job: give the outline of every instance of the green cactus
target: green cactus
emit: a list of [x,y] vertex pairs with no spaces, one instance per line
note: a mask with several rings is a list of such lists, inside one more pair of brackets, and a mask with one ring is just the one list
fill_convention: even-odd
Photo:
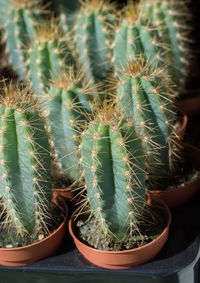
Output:
[[86,184],[87,198],[92,212],[99,224],[105,234],[115,239],[124,239],[130,235],[137,226],[138,217],[142,212],[146,202],[145,177],[145,159],[142,147],[141,139],[137,135],[133,126],[123,121],[120,114],[114,111],[108,106],[100,112],[90,124],[87,130],[82,133],[82,143],[80,144],[81,158],[81,162],[83,169],[83,174]]
[[[61,73],[66,71],[67,67],[71,65],[75,67],[75,63],[71,54],[71,52],[66,44],[65,38],[59,26],[56,21],[52,18],[51,20],[40,23],[39,27],[37,27],[36,34],[33,44],[29,47],[28,52],[29,56],[27,62],[29,69],[29,77],[32,83],[33,88],[36,94],[40,95],[44,92],[49,89],[49,80],[53,78],[57,78]],[[67,39],[70,41],[70,38]]]
[[170,63],[168,66],[169,68],[169,72],[171,75],[174,82],[178,87],[182,87],[183,84],[188,73],[188,67],[190,63],[191,57],[191,25],[191,14],[187,6],[188,1],[184,1],[168,0],[164,1],[160,0],[142,0],[140,5],[141,13],[150,19],[150,22],[154,24],[158,29],[163,42],[167,44],[169,50],[168,55]]
[[75,33],[75,43],[77,47],[77,51],[79,58],[80,64],[85,71],[86,76],[87,80],[92,82],[97,83],[101,82],[106,79],[108,75],[111,70],[110,58],[111,56],[110,51],[110,43],[112,39],[112,33],[110,30],[110,26],[114,19],[113,14],[114,6],[107,1],[101,0],[87,0],[81,3],[80,10],[76,18],[75,27],[74,25]]
[[80,138],[80,132],[82,129],[82,124],[86,123],[91,113],[89,97],[88,93],[92,92],[93,88],[91,88],[84,81],[82,73],[75,75],[72,68],[57,79],[51,82],[49,92],[44,95],[45,104],[45,108],[47,119],[48,128],[51,138],[51,143],[55,150],[56,159],[61,170],[68,179],[73,182],[81,178],[78,154],[78,141]]
[[0,194],[6,216],[3,224],[1,218],[1,223],[5,229],[9,230],[11,227],[18,235],[31,234],[40,231],[45,231],[46,227],[47,218],[49,214],[51,195],[50,164],[50,152],[48,138],[44,126],[44,122],[40,117],[35,103],[31,97],[30,92],[27,88],[21,91],[20,87],[10,84],[1,91],[0,118],[0,168],[1,188]]
[[3,29],[3,40],[9,60],[14,70],[22,81],[26,79],[27,69],[25,63],[27,56],[26,48],[28,44],[30,44],[35,34],[35,27],[39,19],[45,16],[44,8],[41,0],[12,0],[4,1],[0,1],[0,6],[1,18],[0,22]]
[[171,85],[172,85],[170,79],[165,74],[164,81],[163,78],[163,69],[153,68],[141,59],[136,62],[132,61],[131,60],[122,74],[122,78],[117,82],[117,103],[119,108],[125,115],[126,119],[130,120],[134,119],[137,133],[141,135],[145,135],[145,139],[143,139],[143,145],[147,154],[149,179],[156,190],[156,186],[162,187],[162,185],[167,187],[167,181],[172,174],[175,151],[173,151],[174,146],[178,138],[175,125],[176,119],[176,113],[173,101],[175,97],[175,93]]
[[127,61],[131,60],[135,60],[143,54],[146,61],[151,61],[152,64],[159,66],[163,65],[163,61],[167,51],[159,36],[156,28],[150,24],[148,18],[141,17],[141,13],[136,4],[129,3],[120,13],[120,17],[121,19],[117,25],[116,29],[115,38],[112,45],[113,51],[113,56],[112,60],[116,74],[119,75],[122,69],[127,66]]

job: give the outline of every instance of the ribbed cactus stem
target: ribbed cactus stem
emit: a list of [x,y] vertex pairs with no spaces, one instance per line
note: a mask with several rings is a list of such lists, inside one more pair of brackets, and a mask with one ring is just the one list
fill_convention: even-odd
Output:
[[105,79],[106,79],[111,69],[110,58],[110,46],[111,34],[109,26],[109,23],[113,20],[111,12],[115,7],[109,3],[103,0],[91,0],[87,1],[81,2],[82,5],[76,19],[75,26],[75,34],[77,50],[82,68],[85,70],[86,78],[90,81],[96,83],[100,82]]
[[15,72],[16,72],[20,79],[24,80],[26,79],[27,67],[25,64],[27,57],[26,47],[32,40],[35,34],[35,26],[37,23],[38,19],[44,17],[44,9],[41,4],[43,2],[40,0],[35,1],[21,0],[13,0],[11,1],[4,1],[0,8],[1,14],[1,19],[0,21],[3,28],[3,38],[8,56],[10,62]]
[[4,89],[3,98],[1,98],[0,119],[0,160],[1,196],[4,208],[7,216],[3,224],[6,229],[10,227],[15,230],[17,234],[23,235],[25,233],[33,234],[40,229],[45,229],[43,225],[48,217],[48,212],[50,208],[51,192],[50,169],[50,155],[48,139],[44,128],[44,124],[40,117],[36,108],[29,98],[29,94],[27,89],[21,93],[20,89],[10,85]]
[[81,176],[78,155],[78,141],[80,138],[80,133],[83,128],[83,125],[87,122],[87,118],[91,112],[88,92],[91,91],[84,83],[82,75],[75,75],[72,68],[71,70],[52,82],[48,94],[45,95],[45,106],[47,117],[48,128],[51,136],[52,145],[55,149],[55,152],[60,169],[64,172],[65,176],[73,182],[78,180]]
[[188,1],[166,0],[167,1],[157,0],[141,0],[141,8],[142,14],[149,18],[150,22],[156,26],[159,30],[162,41],[167,44],[169,49],[168,56],[170,60],[169,71],[171,75],[174,82],[177,86],[181,87],[185,80],[186,76],[188,73],[188,65],[190,64],[191,56],[191,14],[187,6]]
[[49,80],[53,78],[58,78],[59,75],[66,70],[66,67],[74,64],[71,53],[67,46],[61,30],[57,23],[52,18],[52,20],[41,23],[37,29],[35,38],[33,44],[29,48],[28,52],[29,56],[27,63],[30,69],[29,76],[36,94],[41,94],[48,89]]
[[165,81],[163,81],[163,73],[162,69],[151,68],[148,63],[146,63],[139,61],[135,62],[133,61],[128,64],[126,71],[122,74],[122,78],[118,85],[117,91],[118,93],[117,102],[119,107],[123,112],[125,116],[128,120],[134,120],[137,133],[145,137],[143,140],[143,145],[147,154],[148,162],[150,162],[149,169],[153,171],[152,178],[162,181],[162,178],[167,179],[172,172],[173,164],[173,145],[175,142],[176,132],[175,128],[176,114],[173,102],[175,95],[170,82],[169,78],[165,75]]
[[138,8],[135,4],[129,4],[121,13],[121,19],[117,26],[117,30],[115,34],[115,38],[112,45],[113,49],[113,55],[112,62],[113,62],[116,74],[119,75],[124,67],[126,67],[128,61],[138,59],[142,55],[144,56],[145,60],[150,62],[155,65],[161,66],[163,64],[164,56],[166,52],[166,49],[159,37],[158,33],[156,28],[149,23],[149,19],[142,17]]
[[115,239],[124,239],[132,233],[134,229],[137,229],[137,221],[143,210],[146,202],[145,179],[145,160],[141,140],[137,135],[134,128],[114,115],[110,109],[94,120],[83,134],[81,147],[81,163],[83,168],[86,185],[87,196],[92,213],[95,217],[104,233],[109,236]]

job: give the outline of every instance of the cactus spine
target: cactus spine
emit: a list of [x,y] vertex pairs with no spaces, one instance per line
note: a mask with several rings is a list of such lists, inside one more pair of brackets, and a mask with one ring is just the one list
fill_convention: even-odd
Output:
[[49,92],[45,96],[45,108],[47,115],[47,122],[51,138],[51,142],[55,150],[55,152],[60,168],[64,172],[65,176],[73,182],[80,178],[80,169],[78,155],[78,149],[77,145],[80,138],[80,132],[82,129],[82,124],[87,123],[87,118],[91,112],[88,92],[92,91],[83,79],[83,74],[75,75],[72,68],[67,72],[65,73],[57,79],[53,80],[50,86]]
[[32,1],[24,0],[11,0],[9,1],[3,1],[7,3],[0,2],[1,6],[0,10],[2,19],[1,21],[1,25],[3,28],[3,40],[5,44],[9,59],[14,71],[15,71],[21,80],[25,80],[26,78],[27,68],[25,64],[27,57],[26,47],[32,40],[35,34],[35,27],[39,18],[40,20],[43,15],[44,18],[44,9],[41,4],[43,2],[40,0],[30,0]]
[[144,63],[142,60],[135,62],[133,61],[128,64],[126,69],[122,75],[121,81],[118,82],[117,90],[118,94],[117,101],[119,107],[124,113],[126,119],[130,120],[134,119],[137,133],[146,137],[143,140],[143,145],[146,150],[149,165],[148,168],[151,183],[155,186],[159,184],[159,190],[161,185],[167,185],[166,183],[173,169],[173,149],[177,136],[175,128],[176,115],[173,103],[175,95],[173,88],[170,85],[170,80],[165,75],[165,81],[163,81],[163,69],[151,68],[148,63]]
[[108,3],[103,0],[86,0],[85,2],[81,2],[81,8],[77,16],[75,24],[75,39],[80,62],[80,64],[85,71],[86,79],[94,83],[98,83],[107,78],[108,74],[111,70],[110,62],[110,39],[111,35],[109,27],[109,23],[113,20],[111,12],[114,8],[108,1]]
[[137,229],[137,220],[144,208],[146,201],[145,178],[145,160],[141,140],[137,135],[134,128],[119,118],[119,113],[115,113],[109,108],[102,111],[89,126],[82,136],[82,144],[80,145],[81,157],[81,162],[84,172],[84,176],[86,184],[87,196],[92,213],[95,217],[106,236],[107,235],[115,239],[124,239],[132,233],[134,229]]
[[161,37],[163,42],[167,44],[169,49],[168,56],[170,61],[169,68],[169,72],[171,75],[174,82],[178,87],[182,87],[188,72],[188,67],[190,63],[191,55],[191,45],[190,45],[192,41],[190,37],[191,28],[190,21],[191,16],[189,11],[187,7],[187,1],[165,0],[167,1],[155,0],[142,0],[141,3],[141,10],[144,15],[150,19],[151,23],[158,27],[159,31]]
[[11,84],[4,88],[1,99],[0,116],[0,148],[0,161],[1,197],[6,217],[3,223],[4,228],[9,230],[12,227],[18,235],[23,235],[27,233],[33,234],[39,231],[45,231],[46,223],[50,207],[51,193],[50,166],[50,153],[48,139],[44,128],[44,124],[38,113],[37,107],[32,100],[28,88],[22,91],[17,87]]

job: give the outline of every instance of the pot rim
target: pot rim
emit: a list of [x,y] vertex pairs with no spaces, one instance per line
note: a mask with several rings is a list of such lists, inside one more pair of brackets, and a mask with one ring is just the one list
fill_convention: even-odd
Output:
[[0,251],[15,251],[24,250],[30,247],[33,247],[38,245],[39,244],[44,242],[54,236],[58,231],[62,229],[66,222],[68,215],[68,208],[65,202],[61,199],[60,198],[59,202],[62,202],[61,207],[62,205],[65,211],[65,215],[64,218],[62,222],[56,230],[52,233],[46,237],[41,240],[38,241],[34,243],[20,247],[12,248],[0,248]]
[[74,230],[73,226],[74,226],[74,217],[75,211],[70,218],[68,226],[70,235],[71,235],[74,240],[80,244],[85,246],[89,249],[103,254],[125,254],[134,251],[138,251],[143,249],[146,247],[150,246],[155,242],[162,238],[163,236],[169,228],[172,220],[172,217],[171,212],[169,208],[165,202],[161,200],[151,197],[151,199],[161,204],[162,204],[162,209],[166,211],[166,218],[167,222],[165,225],[165,227],[162,232],[157,238],[146,244],[136,248],[119,251],[106,251],[97,249],[90,246],[84,243],[76,237],[73,230]]

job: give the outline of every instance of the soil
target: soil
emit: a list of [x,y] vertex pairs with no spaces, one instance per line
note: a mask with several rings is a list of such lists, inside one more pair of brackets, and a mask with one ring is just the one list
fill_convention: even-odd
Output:
[[153,208],[149,206],[144,209],[144,213],[141,218],[138,222],[138,229],[134,231],[132,235],[128,235],[126,239],[122,240],[113,239],[105,235],[98,224],[93,216],[88,222],[86,217],[82,217],[81,219],[76,222],[76,236],[83,242],[88,245],[92,247],[100,250],[111,251],[118,251],[131,249],[139,247],[144,245],[150,242],[156,238],[161,234],[164,229],[166,225],[166,219],[164,219],[162,209],[158,205]]
[[53,207],[53,215],[52,217],[47,224],[47,228],[43,231],[39,231],[33,235],[26,234],[22,236],[16,234],[15,228],[9,227],[9,231],[8,229],[3,229],[0,225],[0,248],[15,248],[24,246],[32,244],[40,240],[41,240],[51,234],[60,226],[64,219],[65,215],[65,211],[59,207],[52,205]]

